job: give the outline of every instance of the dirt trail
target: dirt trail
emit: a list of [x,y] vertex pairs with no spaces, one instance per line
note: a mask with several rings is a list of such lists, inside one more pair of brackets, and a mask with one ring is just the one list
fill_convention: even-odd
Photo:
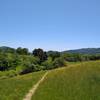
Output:
[[42,77],[33,87],[25,97],[23,100],[31,100],[31,99],[38,87],[44,80],[46,76],[48,73],[47,71]]

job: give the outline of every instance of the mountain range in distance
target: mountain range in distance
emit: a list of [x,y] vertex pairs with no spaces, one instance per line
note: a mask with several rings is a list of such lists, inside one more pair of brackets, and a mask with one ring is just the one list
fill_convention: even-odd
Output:
[[100,48],[81,48],[83,49],[79,49],[71,50],[63,51],[63,53],[73,53],[86,54],[100,54]]

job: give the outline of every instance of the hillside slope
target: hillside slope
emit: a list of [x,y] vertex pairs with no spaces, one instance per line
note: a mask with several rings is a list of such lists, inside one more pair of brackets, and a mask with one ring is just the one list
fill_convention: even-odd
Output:
[[97,62],[87,62],[70,66],[70,67],[63,68],[55,70],[52,70],[47,76],[45,80],[39,87],[32,99],[33,100],[100,100],[100,65],[100,61],[95,61]]

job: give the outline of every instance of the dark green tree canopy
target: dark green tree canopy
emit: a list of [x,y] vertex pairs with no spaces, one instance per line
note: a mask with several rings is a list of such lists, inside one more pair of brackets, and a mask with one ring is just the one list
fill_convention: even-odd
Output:
[[39,49],[41,48],[33,50],[33,54],[34,56],[39,58],[40,60],[40,62],[42,62],[46,60],[47,60],[47,56],[46,52],[43,51],[43,49]]
[[29,54],[29,50],[27,48],[23,48],[19,47],[16,49],[16,53],[17,53],[21,55],[28,55]]
[[48,57],[49,55],[51,57],[53,61],[57,58],[60,57],[60,52],[54,51],[49,51],[48,53]]

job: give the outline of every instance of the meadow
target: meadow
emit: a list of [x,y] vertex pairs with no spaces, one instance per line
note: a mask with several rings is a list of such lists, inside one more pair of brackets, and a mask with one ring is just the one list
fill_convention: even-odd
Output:
[[39,71],[41,72],[36,72],[29,74],[24,75],[11,78],[4,79],[0,79],[0,100],[23,100],[23,99],[28,92],[32,87],[42,76],[45,72],[43,71]]
[[[68,63],[68,65],[64,67],[51,70],[49,72],[42,83],[39,86],[32,98],[32,100],[100,100],[100,61],[90,61],[88,62],[72,63]],[[29,74],[21,75],[17,76],[12,78],[0,79],[0,100],[22,100],[32,87],[35,84],[39,81],[46,71],[40,71],[38,72],[34,72]]]
[[93,61],[88,62],[83,62],[79,64],[71,65],[69,67],[61,68],[54,70],[50,71],[45,80],[39,87],[35,94],[33,96],[32,100],[100,100],[100,61]]

